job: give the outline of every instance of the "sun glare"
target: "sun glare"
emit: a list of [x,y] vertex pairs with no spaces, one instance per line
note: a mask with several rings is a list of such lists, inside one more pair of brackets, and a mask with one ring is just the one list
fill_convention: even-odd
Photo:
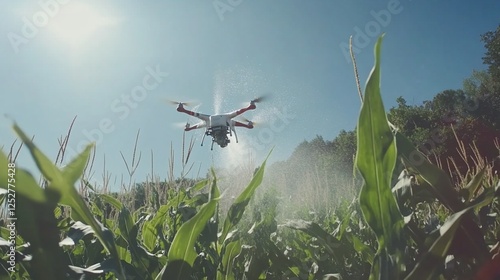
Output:
[[56,39],[66,44],[68,44],[73,48],[80,48],[86,45],[84,44],[92,39],[95,39],[99,32],[105,28],[118,24],[118,19],[102,15],[97,9],[83,2],[72,2],[62,7],[50,22],[48,28]]

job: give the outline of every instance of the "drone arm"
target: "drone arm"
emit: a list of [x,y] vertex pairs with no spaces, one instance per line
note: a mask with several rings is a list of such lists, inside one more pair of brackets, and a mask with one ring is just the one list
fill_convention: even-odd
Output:
[[187,131],[191,131],[192,130],[200,128],[196,125],[192,126],[190,126],[185,128],[184,130]]
[[250,129],[254,128],[253,124],[251,123],[246,124],[236,121],[234,121],[234,126],[237,127],[244,127]]
[[183,105],[181,104],[179,104],[177,108],[177,111],[183,113],[187,114],[194,117],[198,118],[204,121],[208,121],[209,120],[209,116],[204,114],[202,114],[185,109]]
[[186,125],[185,129],[183,130],[187,131],[191,131],[192,130],[201,128],[206,127],[206,124],[202,122],[192,126]]
[[232,112],[227,115],[231,118],[233,118],[244,113],[249,110],[253,110],[257,107],[256,106],[254,102],[251,102],[249,106],[240,109]]

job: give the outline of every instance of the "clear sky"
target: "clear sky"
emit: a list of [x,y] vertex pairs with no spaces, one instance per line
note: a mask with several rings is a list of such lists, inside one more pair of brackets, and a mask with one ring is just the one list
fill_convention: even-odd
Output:
[[[154,173],[165,179],[172,143],[177,164],[175,170],[178,175],[182,130],[174,125],[189,120],[165,102],[164,98],[183,101],[195,100],[201,103],[197,110],[206,113],[230,111],[263,94],[270,93],[272,97],[244,116],[259,123],[254,130],[239,129],[240,144],[232,143],[222,151],[218,146],[210,151],[210,141],[200,148],[201,131],[188,133],[197,138],[190,161],[196,165],[190,176],[204,175],[210,166],[235,168],[250,161],[260,162],[274,145],[271,161],[286,159],[299,143],[319,135],[331,141],[341,129],[352,130],[356,122],[360,103],[346,46],[350,35],[354,35],[354,43],[361,81],[363,85],[373,64],[373,45],[380,32],[386,32],[382,52],[382,92],[387,108],[394,106],[396,97],[403,96],[411,104],[419,104],[443,90],[461,88],[463,80],[475,70],[484,69],[481,58],[485,51],[479,35],[498,27],[499,21],[500,1],[413,1],[327,0],[307,1],[289,0],[261,1],[237,0],[205,1],[98,1],[56,0],[22,1],[2,1],[0,12],[0,95],[0,145],[7,151],[16,137],[10,128],[13,119],[30,135],[35,135],[35,143],[52,158],[56,157],[59,137],[65,134],[73,118],[77,116],[68,148],[70,157],[86,143],[95,141],[97,145],[94,180],[101,178],[105,154],[107,170],[117,179],[127,173],[119,152],[130,160],[136,133],[141,129],[137,150],[143,154],[135,179],[142,182],[151,170],[151,152],[154,156]],[[18,164],[34,170],[32,162],[25,149],[18,158]]]

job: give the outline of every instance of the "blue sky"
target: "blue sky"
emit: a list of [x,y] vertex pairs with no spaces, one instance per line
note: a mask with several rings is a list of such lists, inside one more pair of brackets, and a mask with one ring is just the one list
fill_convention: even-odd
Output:
[[[498,1],[380,1],[359,0],[317,1],[251,1],[247,0],[195,1],[106,1],[42,0],[5,2],[0,12],[0,53],[2,57],[0,69],[1,114],[10,116],[0,118],[0,146],[7,150],[16,137],[10,128],[13,119],[30,135],[35,135],[35,143],[53,159],[57,155],[58,138],[65,134],[73,118],[77,117],[70,140],[68,158],[86,143],[96,141],[95,181],[101,178],[105,154],[107,171],[118,180],[127,173],[119,152],[130,160],[136,133],[140,130],[138,150],[143,155],[134,180],[143,181],[151,170],[151,152],[153,152],[154,174],[165,179],[171,143],[178,163],[183,131],[173,123],[193,122],[166,103],[164,99],[195,100],[202,104],[197,109],[204,113],[230,111],[267,92],[272,97],[244,116],[260,124],[253,130],[239,130],[240,144],[232,143],[222,151],[218,146],[211,152],[208,141],[200,148],[201,131],[189,133],[197,138],[191,159],[194,166],[190,176],[204,175],[210,166],[236,168],[249,162],[259,163],[274,145],[271,161],[286,159],[299,143],[319,135],[331,141],[341,129],[354,129],[360,106],[351,64],[344,52],[350,35],[354,35],[360,79],[363,85],[373,64],[373,45],[380,32],[386,32],[382,52],[382,92],[387,108],[394,106],[396,97],[403,96],[411,104],[419,104],[445,89],[458,89],[473,70],[484,69],[481,58],[485,51],[479,35],[498,27],[500,6]],[[34,170],[32,162],[25,149],[18,158],[18,164]],[[177,163],[175,171],[179,175],[180,167]]]

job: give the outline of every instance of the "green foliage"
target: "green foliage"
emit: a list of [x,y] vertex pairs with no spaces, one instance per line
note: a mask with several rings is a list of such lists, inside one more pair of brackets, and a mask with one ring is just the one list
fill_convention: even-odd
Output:
[[486,50],[487,50],[483,59],[484,64],[488,65],[489,69],[489,72],[493,75],[498,78],[500,77],[500,25],[493,31],[489,31],[482,35],[481,34],[481,39],[485,45]]
[[492,162],[500,153],[496,144],[500,139],[500,126],[496,125],[500,122],[500,106],[496,106],[495,95],[478,93],[484,91],[475,87],[482,87],[487,85],[478,86],[478,81],[466,81],[468,91],[456,90],[446,90],[436,95],[432,101],[426,101],[424,105],[409,106],[401,96],[398,100],[398,106],[390,109],[388,118],[401,134],[405,135],[425,156],[431,158],[434,163],[441,165],[444,170],[451,170],[454,182],[459,182],[477,160],[477,156],[481,155],[481,160]]

